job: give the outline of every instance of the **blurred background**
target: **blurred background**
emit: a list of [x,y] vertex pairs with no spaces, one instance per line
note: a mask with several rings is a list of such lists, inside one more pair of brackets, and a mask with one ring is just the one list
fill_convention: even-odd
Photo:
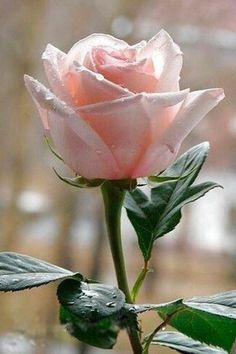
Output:
[[[184,52],[184,66],[182,72],[181,88],[189,87],[193,90],[215,87],[224,87],[226,95],[225,100],[209,114],[185,142],[182,151],[202,141],[209,140],[211,145],[210,155],[201,175],[200,180],[213,180],[224,185],[224,190],[214,190],[201,200],[185,208],[181,224],[175,230],[157,243],[151,266],[155,271],[149,275],[139,298],[140,302],[163,302],[184,296],[186,298],[225,291],[236,287],[236,66],[236,0],[75,0],[0,0],[0,70],[1,74],[0,97],[0,139],[1,143],[0,196],[0,218],[1,222],[0,251],[8,250],[28,254],[96,278],[105,282],[115,284],[112,262],[108,251],[103,222],[103,211],[99,189],[76,190],[58,180],[52,169],[53,166],[63,174],[70,175],[70,171],[65,169],[50,152],[43,140],[43,133],[37,112],[23,85],[23,74],[28,73],[46,83],[40,56],[48,42],[66,52],[80,39],[94,32],[109,33],[132,44],[143,39],[149,39],[162,28],[168,31]],[[0,294],[1,321],[0,326],[0,354],[53,354],[104,353],[81,345],[71,338],[58,323],[58,307],[55,296],[56,286],[51,285],[37,289],[11,294]],[[138,269],[143,265],[133,230],[124,215],[123,225],[124,245],[130,282],[134,281]],[[130,352],[125,334],[121,334],[118,344],[112,352],[118,354]],[[142,320],[147,331],[152,329],[158,319],[146,316]],[[162,349],[158,353],[170,353],[172,350]],[[157,348],[150,352],[155,353]]]

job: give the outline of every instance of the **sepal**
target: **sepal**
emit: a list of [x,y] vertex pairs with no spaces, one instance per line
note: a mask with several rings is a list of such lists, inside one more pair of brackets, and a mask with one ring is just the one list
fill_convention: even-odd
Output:
[[53,169],[58,178],[67,184],[68,184],[74,187],[81,188],[92,188],[101,186],[105,181],[106,180],[100,179],[95,179],[91,180],[87,179],[86,178],[81,176],[77,176],[72,178],[62,176],[54,169]]

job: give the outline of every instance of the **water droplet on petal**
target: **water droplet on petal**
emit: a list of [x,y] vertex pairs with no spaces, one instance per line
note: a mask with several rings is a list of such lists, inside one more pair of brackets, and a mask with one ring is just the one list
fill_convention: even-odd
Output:
[[104,76],[101,74],[97,74],[96,76],[97,80],[101,81],[104,80]]
[[46,93],[45,99],[48,101],[52,101],[54,98],[54,96],[49,92],[50,93]]
[[96,153],[99,155],[101,155],[102,151],[101,153],[101,150],[96,150]]
[[147,42],[146,40],[142,40],[140,43],[140,45],[144,46],[148,43]]

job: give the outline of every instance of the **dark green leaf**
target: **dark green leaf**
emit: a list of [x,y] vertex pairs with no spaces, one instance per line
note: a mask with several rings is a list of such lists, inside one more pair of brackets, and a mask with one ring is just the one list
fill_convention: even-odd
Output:
[[61,268],[57,266],[35,258],[29,256],[11,252],[0,252],[0,291],[16,291],[39,286],[61,279],[68,277],[75,275],[71,271]]
[[97,321],[103,318],[116,315],[120,312],[125,302],[125,296],[119,289],[112,286],[96,283],[95,284],[82,282],[74,279],[66,279],[59,285],[57,294],[60,304],[65,308],[75,315],[85,319],[89,321]]
[[215,304],[219,305],[226,306],[226,308],[236,308],[236,290],[232,291],[229,291],[222,293],[217,294],[209,296],[199,297],[192,298],[191,300],[188,300],[189,302],[194,303],[202,303]]
[[174,181],[188,177],[194,170],[194,169],[190,171],[189,171],[181,176],[168,176],[164,174],[164,172],[156,176],[149,176],[147,180],[155,184],[166,183],[164,182]]
[[178,310],[179,308],[181,309],[182,307],[183,299],[178,299],[170,302],[158,304],[127,304],[126,302],[125,307],[126,311],[137,314],[143,313],[149,311],[160,311],[163,309],[165,310],[166,314],[172,314]]
[[[184,191],[174,192],[170,190],[169,186],[162,185],[162,188],[156,188],[152,189],[153,198],[157,204],[162,202],[165,197],[171,197],[166,202],[166,204],[162,210],[161,217],[160,215],[159,221],[156,225],[154,231],[155,239],[160,237],[173,230],[179,222],[181,218],[181,208],[185,205],[191,202],[195,201],[203,196],[208,192],[213,189],[220,186],[219,184],[212,182],[205,182],[200,184],[189,187]],[[172,204],[170,200],[174,194]],[[177,194],[179,193],[183,193],[182,196]]]
[[163,346],[168,347],[177,351],[184,354],[190,353],[193,354],[226,354],[227,352],[222,349],[211,347],[205,344],[195,340],[186,336],[181,333],[175,332],[171,332],[165,331],[167,332],[162,332],[157,334],[154,338],[152,342],[152,344],[160,345]]
[[116,341],[119,330],[123,327],[125,322],[123,318],[126,314],[126,312],[123,308],[125,303],[125,295],[116,287],[96,283],[95,284],[82,282],[74,279],[67,279],[60,284],[57,292],[59,301],[62,307],[61,312],[61,323],[65,324],[70,334],[74,336],[78,339],[88,344],[98,347],[106,349],[112,348]]
[[215,295],[211,297],[197,297],[190,300],[184,301],[175,308],[172,306],[171,312],[169,305],[157,309],[157,311],[162,318],[165,319],[171,315],[170,319],[168,323],[182,333],[194,339],[207,344],[222,348],[229,353],[236,339],[236,312],[235,303],[236,291],[233,291]]
[[106,349],[112,349],[116,341],[120,328],[119,323],[111,317],[101,319],[98,321],[88,321],[84,318],[75,315],[61,305],[60,315],[60,319],[61,323],[65,325],[69,333],[76,338],[81,341],[95,347]]
[[208,142],[204,142],[198,145],[197,145],[190,149],[182,155],[168,168],[159,175],[159,177],[166,177],[164,176],[174,177],[179,176],[180,178],[186,175],[188,177],[191,173],[191,183],[193,183],[197,176],[200,171],[200,170],[208,155],[209,149],[209,144]]
[[[192,186],[206,158],[209,147],[207,143],[203,143],[191,149],[183,155],[170,167],[157,177],[170,180],[155,187],[151,189],[151,195],[149,197],[139,189],[127,192],[125,202],[127,214],[133,226],[137,233],[140,248],[146,261],[150,258],[154,241],[158,238],[173,230],[179,222],[181,218],[181,208],[188,203],[192,202],[203,196],[212,189],[220,186],[212,182],[207,182]],[[178,180],[175,176],[179,176]],[[174,178],[173,181],[169,179]]]

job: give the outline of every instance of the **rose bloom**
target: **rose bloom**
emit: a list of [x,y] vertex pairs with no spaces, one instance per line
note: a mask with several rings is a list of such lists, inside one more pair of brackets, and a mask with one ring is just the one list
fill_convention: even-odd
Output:
[[52,141],[56,150],[62,157],[65,163],[78,175],[91,179],[99,178],[106,179],[131,179],[156,174],[167,168],[174,160],[183,140],[197,124],[224,96],[223,90],[218,88],[191,92],[179,89],[179,81],[182,64],[182,52],[167,33],[162,30],[147,42],[143,41],[132,46],[109,35],[93,34],[75,44],[67,54],[49,44],[42,56],[47,76],[52,92],[30,76],[25,76],[26,85],[40,113],[45,133]]

